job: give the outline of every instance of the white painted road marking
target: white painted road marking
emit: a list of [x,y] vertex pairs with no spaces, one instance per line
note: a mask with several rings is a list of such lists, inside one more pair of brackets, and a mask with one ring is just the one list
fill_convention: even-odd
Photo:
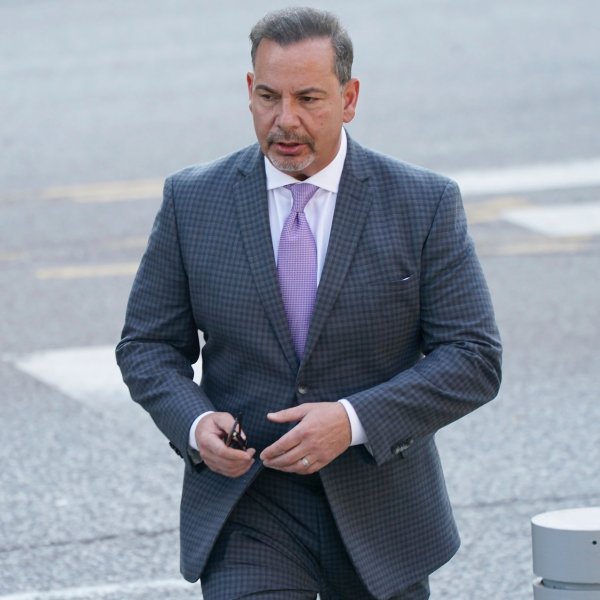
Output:
[[584,160],[513,167],[471,171],[457,172],[450,176],[457,181],[464,195],[480,195],[559,189],[569,189],[581,187],[592,187],[600,185],[600,158],[592,158]]
[[[500,220],[504,220],[536,232],[553,237],[575,237],[600,235],[600,202],[590,202],[566,205],[535,205],[527,204],[526,198],[509,196],[494,198],[486,202],[467,203],[466,208],[469,225],[473,225]],[[136,261],[109,264],[87,265],[65,265],[40,269],[35,272],[36,279],[44,280],[66,280],[103,277],[134,276],[140,266]],[[529,254],[538,251],[529,252],[527,244],[520,244],[514,253]],[[124,244],[141,246],[146,243],[139,238],[127,240]],[[573,246],[565,245],[561,248],[565,251],[572,251]],[[486,254],[494,254],[494,248],[487,248]],[[507,254],[500,249],[496,254]],[[561,249],[555,245],[554,249]]]
[[481,256],[514,256],[552,254],[563,254],[569,252],[580,252],[584,250],[586,246],[586,239],[552,238],[554,239],[540,239],[523,242],[504,244],[488,247],[484,244],[478,245],[478,254]]
[[[551,189],[564,189],[600,185],[600,157],[561,163],[531,165],[454,173],[453,177],[459,184],[464,195],[493,195]],[[523,207],[527,200],[518,196],[502,196],[485,202],[466,203],[470,223],[475,224],[501,219],[550,236],[583,236],[600,234],[600,220],[598,202],[568,206],[555,206]],[[148,179],[46,188],[40,196],[47,199],[67,199],[78,202],[109,202],[160,197],[163,181],[158,179]],[[125,262],[94,265],[65,265],[38,269],[35,274],[36,278],[46,280],[133,276],[138,268],[138,263]],[[135,239],[123,243],[141,247],[145,245],[145,240]],[[0,256],[0,260],[14,260],[16,256],[10,255]]]
[[[5,359],[30,376],[95,409],[116,408],[134,411],[142,415],[143,413],[129,398],[129,393],[122,379],[120,371],[116,363],[114,346],[92,346],[88,347],[76,347],[39,351],[19,356],[7,356]],[[201,370],[201,360],[194,365],[195,381],[199,381]]]
[[522,208],[529,205],[526,198],[518,196],[499,196],[479,202],[465,202],[465,208],[469,225],[472,225],[496,221],[501,218],[502,214],[511,209]]
[[121,375],[115,360],[115,350],[113,346],[93,346],[91,347],[75,347],[52,350],[38,351],[30,354],[9,359],[17,367],[34,378],[57,389],[69,397],[86,402],[94,402],[100,395],[104,403],[120,403],[128,397],[128,391],[122,380]]
[[586,202],[588,203],[535,206],[521,208],[510,210],[503,214],[502,218],[510,222],[546,235],[556,237],[566,237],[600,235],[600,202]]
[[36,277],[41,280],[56,279],[73,279],[124,276],[128,276],[135,275],[139,267],[139,263],[135,262],[127,262],[125,263],[99,264],[97,265],[66,265],[58,267],[52,267],[36,270]]
[[0,595],[0,600],[85,600],[99,598],[115,594],[150,592],[160,590],[188,590],[193,591],[193,597],[203,600],[198,585],[188,583],[182,579],[165,579],[167,580],[141,581],[126,583],[76,587],[45,591],[33,591],[4,595]]
[[[458,182],[464,195],[481,195],[556,189],[567,189],[581,187],[592,187],[600,185],[600,158],[594,158],[559,162],[456,172],[449,175]],[[159,199],[162,195],[163,179],[145,179],[52,187],[41,190],[40,195],[43,199],[56,200],[67,199],[75,202],[90,203],[118,202],[139,199]]]
[[159,179],[147,179],[145,180],[137,180],[97,183],[46,188],[41,194],[42,199],[66,199],[80,203],[100,203],[125,201],[137,199],[157,199],[162,196],[163,180]]

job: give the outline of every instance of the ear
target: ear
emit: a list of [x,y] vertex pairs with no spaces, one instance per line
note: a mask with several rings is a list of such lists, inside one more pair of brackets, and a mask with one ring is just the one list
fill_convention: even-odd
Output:
[[250,72],[248,72],[246,76],[247,86],[248,90],[249,104],[249,108],[251,112],[252,110],[252,97],[254,78],[254,74]]
[[343,118],[343,122],[348,123],[354,119],[359,95],[360,84],[358,79],[350,79],[344,86],[342,93],[343,103],[344,101]]

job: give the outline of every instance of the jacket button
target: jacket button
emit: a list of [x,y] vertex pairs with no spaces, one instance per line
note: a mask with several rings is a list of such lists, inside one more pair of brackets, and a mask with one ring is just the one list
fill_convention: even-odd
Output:
[[308,393],[309,389],[309,387],[308,386],[304,384],[300,384],[297,388],[297,393],[301,395],[305,395]]

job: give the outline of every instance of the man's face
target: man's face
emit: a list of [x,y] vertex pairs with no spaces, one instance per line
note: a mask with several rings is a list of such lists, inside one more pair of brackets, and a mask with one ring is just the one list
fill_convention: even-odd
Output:
[[330,38],[314,38],[282,47],[272,40],[265,39],[260,42],[255,56],[254,73],[248,73],[247,80],[251,110],[257,138],[263,152],[277,169],[298,178],[304,178],[315,174],[331,162],[339,150],[342,124],[349,122],[354,118],[360,83],[354,78],[341,87],[334,70],[334,55]]

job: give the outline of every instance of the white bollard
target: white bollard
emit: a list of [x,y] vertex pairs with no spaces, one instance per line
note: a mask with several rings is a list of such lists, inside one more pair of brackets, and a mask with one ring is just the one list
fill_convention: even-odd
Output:
[[600,507],[589,507],[548,512],[534,516],[532,520],[533,570],[537,578],[533,582],[534,600],[600,600]]

